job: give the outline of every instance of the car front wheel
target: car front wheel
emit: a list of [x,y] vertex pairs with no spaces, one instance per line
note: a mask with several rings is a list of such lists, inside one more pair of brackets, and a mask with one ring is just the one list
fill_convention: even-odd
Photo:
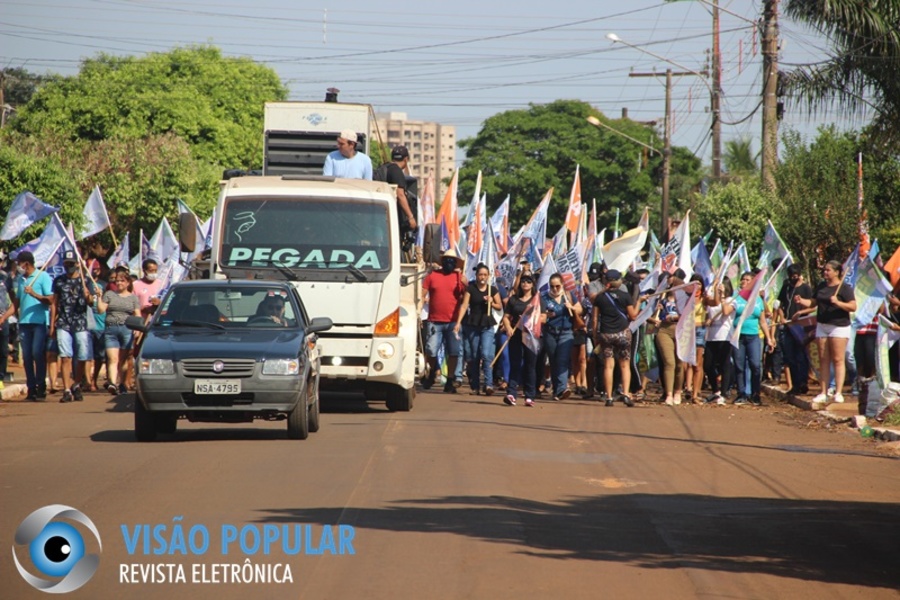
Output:
[[287,422],[288,438],[304,440],[308,438],[309,432],[309,407],[306,391],[300,395],[300,399],[292,412],[288,414]]
[[142,442],[150,442],[155,441],[158,432],[156,421],[153,414],[146,409],[140,399],[135,398],[134,415],[134,430],[137,441]]

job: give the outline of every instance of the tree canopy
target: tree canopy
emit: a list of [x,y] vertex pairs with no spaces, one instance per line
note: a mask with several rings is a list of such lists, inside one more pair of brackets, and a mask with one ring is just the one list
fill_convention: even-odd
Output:
[[790,18],[808,25],[823,35],[832,44],[827,60],[804,66],[798,66],[784,74],[783,87],[788,97],[812,109],[834,110],[842,114],[860,116],[869,111],[873,112],[872,133],[887,142],[896,144],[900,139],[900,79],[895,75],[900,69],[900,3],[894,1],[824,0],[786,0],[783,11]]
[[188,47],[142,57],[102,55],[84,61],[78,75],[52,80],[40,87],[12,124],[15,130],[28,135],[51,134],[70,140],[98,141],[116,139],[138,139],[151,135],[174,134],[187,142],[194,157],[222,168],[259,167],[262,161],[262,121],[265,101],[286,100],[287,92],[274,71],[247,58],[224,58],[216,47]]
[[[574,100],[558,100],[549,104],[533,104],[527,109],[506,111],[488,118],[477,136],[459,141],[466,154],[466,159],[460,171],[460,197],[471,197],[478,170],[482,171],[484,191],[493,207],[499,205],[508,194],[511,198],[511,222],[524,223],[550,186],[555,189],[549,212],[550,225],[559,227],[565,218],[576,165],[580,165],[582,200],[590,205],[591,199],[596,197],[600,222],[611,226],[619,207],[621,222],[631,225],[636,224],[645,206],[650,206],[656,213],[660,203],[661,157],[622,136],[587,123],[587,116],[594,116],[618,130],[653,147],[662,149],[663,144],[657,132],[651,127],[628,120],[609,120],[585,102]],[[670,188],[673,208],[678,209],[701,178],[701,162],[684,148],[673,148]]]
[[[79,73],[71,77],[50,77],[42,82],[3,132],[0,147],[0,210],[5,214],[16,195],[27,188],[52,205],[60,206],[63,218],[78,225],[84,203],[94,185],[100,185],[115,230],[155,229],[163,215],[173,219],[177,213],[176,200],[181,199],[202,216],[209,215],[216,200],[217,183],[225,167],[259,168],[261,164],[264,102],[286,99],[286,90],[273,70],[247,59],[223,58],[217,48],[192,46],[138,58],[101,55],[85,61]],[[38,234],[34,230],[24,233],[22,241]]]

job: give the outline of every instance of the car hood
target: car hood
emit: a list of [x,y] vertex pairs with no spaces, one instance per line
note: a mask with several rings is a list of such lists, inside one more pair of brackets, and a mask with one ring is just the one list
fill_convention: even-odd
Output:
[[141,356],[145,358],[162,358],[174,360],[197,358],[252,358],[256,360],[264,358],[289,358],[298,356],[305,338],[303,330],[295,329],[284,331],[268,329],[250,329],[242,331],[219,330],[195,328],[168,329],[151,329],[147,334],[141,350]]

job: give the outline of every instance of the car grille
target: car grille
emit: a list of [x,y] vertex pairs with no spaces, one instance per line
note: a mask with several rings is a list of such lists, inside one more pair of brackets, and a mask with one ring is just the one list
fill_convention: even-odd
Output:
[[192,392],[183,392],[182,399],[185,404],[190,407],[211,407],[215,406],[222,407],[230,407],[238,405],[252,405],[255,399],[255,394],[246,392],[240,394],[215,396],[216,395],[197,395]]
[[[253,375],[256,362],[252,359],[185,359],[181,361],[184,376],[189,377],[250,377]],[[223,363],[224,367],[220,372],[213,371],[213,365],[218,362]]]

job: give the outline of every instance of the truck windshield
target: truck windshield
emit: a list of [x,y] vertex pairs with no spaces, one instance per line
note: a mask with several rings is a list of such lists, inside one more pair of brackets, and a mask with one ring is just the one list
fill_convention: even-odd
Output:
[[381,279],[378,275],[389,271],[391,256],[388,214],[386,204],[363,200],[272,198],[234,198],[227,201],[224,208],[220,264],[225,269],[252,269],[285,267],[305,278],[315,279],[317,274],[338,274],[342,277],[354,269]]

